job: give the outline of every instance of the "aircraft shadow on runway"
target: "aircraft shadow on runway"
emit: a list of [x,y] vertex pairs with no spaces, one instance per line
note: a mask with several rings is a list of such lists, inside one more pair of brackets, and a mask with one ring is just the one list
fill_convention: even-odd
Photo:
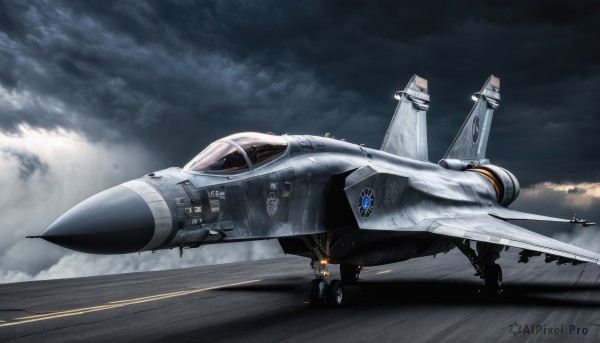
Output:
[[[549,283],[539,282],[511,284],[506,282],[500,295],[489,295],[485,293],[483,285],[477,282],[408,280],[402,281],[377,281],[367,280],[355,285],[345,286],[345,307],[382,307],[412,305],[444,305],[481,304],[497,306],[509,305],[556,306],[565,306],[583,308],[600,308],[600,285],[590,284]],[[276,281],[271,283],[252,284],[225,288],[218,291],[235,292],[270,292],[297,293],[301,298],[308,291],[304,284]],[[589,296],[588,292],[597,293],[597,297]]]
[[[229,287],[211,291],[219,292],[242,293],[247,300],[249,295],[256,297],[261,305],[261,310],[249,316],[241,316],[213,326],[208,330],[203,326],[169,336],[169,340],[186,340],[202,337],[206,340],[245,339],[255,334],[259,335],[265,330],[278,334],[287,330],[297,335],[307,334],[309,338],[315,339],[309,331],[297,331],[287,329],[301,325],[308,327],[315,326],[315,318],[326,315],[328,320],[319,323],[334,323],[335,327],[342,325],[355,325],[355,316],[361,313],[369,318],[389,315],[391,311],[409,311],[416,306],[456,309],[466,306],[512,310],[517,306],[526,310],[533,310],[537,308],[560,307],[564,309],[596,309],[600,307],[600,285],[592,284],[547,283],[539,282],[506,284],[503,293],[498,297],[486,297],[479,292],[483,287],[482,283],[475,281],[424,280],[420,279],[398,281],[390,280],[365,280],[356,285],[346,286],[344,307],[335,310],[323,309],[313,309],[308,306],[308,294],[307,280],[295,278],[291,279],[280,278],[273,280],[264,280],[258,283]],[[346,331],[333,330],[324,330],[329,334],[344,336]]]

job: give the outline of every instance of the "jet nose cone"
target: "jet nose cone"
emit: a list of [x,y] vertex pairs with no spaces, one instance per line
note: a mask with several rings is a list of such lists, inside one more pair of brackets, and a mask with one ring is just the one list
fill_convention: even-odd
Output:
[[121,186],[116,186],[95,195],[83,201],[64,214],[48,227],[41,236],[45,240],[72,250],[89,253],[104,254],[115,254],[136,252],[141,250],[153,237],[155,222],[151,211],[146,201],[133,191]]

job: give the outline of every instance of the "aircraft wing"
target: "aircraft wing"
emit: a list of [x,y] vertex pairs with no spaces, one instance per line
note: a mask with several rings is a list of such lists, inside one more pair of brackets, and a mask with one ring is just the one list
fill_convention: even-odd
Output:
[[426,231],[436,234],[448,236],[518,248],[540,252],[585,262],[591,262],[596,264],[600,264],[600,254],[595,253],[533,232],[526,229],[488,215],[476,215],[464,217],[429,220],[430,224]]
[[490,215],[497,218],[505,220],[521,220],[536,221],[559,222],[568,223],[574,221],[566,219],[540,215],[517,211],[504,207],[496,207],[495,209],[489,212]]

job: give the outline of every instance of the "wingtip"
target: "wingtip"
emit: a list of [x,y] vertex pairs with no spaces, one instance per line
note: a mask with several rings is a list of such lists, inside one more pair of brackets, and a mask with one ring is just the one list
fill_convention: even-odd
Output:
[[570,223],[575,224],[580,224],[584,227],[587,227],[595,225],[596,223],[585,219],[577,218],[577,216],[575,214],[569,221]]

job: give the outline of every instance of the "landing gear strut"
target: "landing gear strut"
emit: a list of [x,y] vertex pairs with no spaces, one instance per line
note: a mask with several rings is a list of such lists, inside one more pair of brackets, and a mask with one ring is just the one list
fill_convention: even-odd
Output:
[[343,301],[343,286],[341,281],[338,280],[328,281],[329,273],[327,269],[329,261],[329,248],[331,237],[329,234],[321,235],[310,236],[306,238],[305,242],[312,252],[313,256],[311,265],[315,279],[311,281],[309,288],[309,302],[312,307],[325,307],[336,308],[341,306]]

